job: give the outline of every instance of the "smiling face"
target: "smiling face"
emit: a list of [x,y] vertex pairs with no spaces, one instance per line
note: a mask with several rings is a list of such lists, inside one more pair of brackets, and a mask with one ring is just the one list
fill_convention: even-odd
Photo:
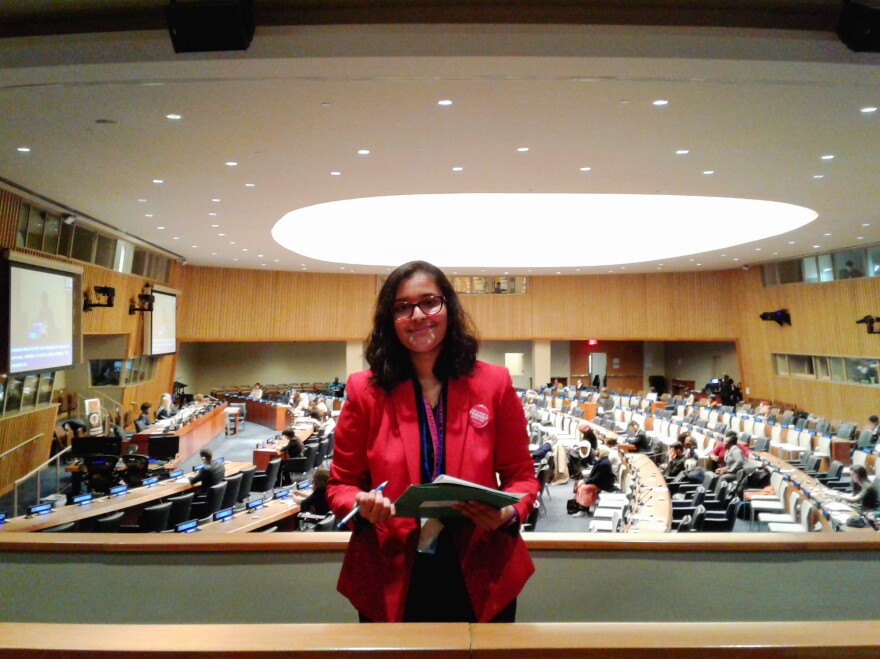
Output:
[[[402,346],[412,353],[424,355],[432,354],[436,357],[440,352],[447,328],[447,311],[445,303],[438,313],[426,316],[418,306],[414,308],[411,318],[393,321],[396,334]],[[440,289],[432,277],[423,272],[417,272],[400,284],[395,295],[395,300],[415,304],[430,296],[442,296]]]

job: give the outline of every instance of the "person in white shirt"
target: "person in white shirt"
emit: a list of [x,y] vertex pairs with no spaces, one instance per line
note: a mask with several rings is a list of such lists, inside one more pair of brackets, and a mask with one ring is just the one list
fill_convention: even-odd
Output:
[[261,400],[263,393],[260,383],[256,383],[253,388],[251,392],[246,396],[250,399],[257,400]]

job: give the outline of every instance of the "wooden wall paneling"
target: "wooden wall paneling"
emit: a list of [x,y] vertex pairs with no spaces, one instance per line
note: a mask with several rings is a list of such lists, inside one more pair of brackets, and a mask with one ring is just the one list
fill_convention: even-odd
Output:
[[534,312],[532,295],[466,295],[461,297],[463,307],[471,318],[477,330],[478,336],[483,340],[505,340],[524,339],[531,340]]
[[0,462],[0,497],[13,489],[15,480],[25,475],[49,458],[52,438],[58,405],[53,404],[13,416],[0,419],[0,454],[33,436],[42,432],[43,436],[19,450],[5,456]]
[[16,244],[16,237],[20,211],[21,198],[6,190],[0,189],[0,247],[7,248],[14,248]]

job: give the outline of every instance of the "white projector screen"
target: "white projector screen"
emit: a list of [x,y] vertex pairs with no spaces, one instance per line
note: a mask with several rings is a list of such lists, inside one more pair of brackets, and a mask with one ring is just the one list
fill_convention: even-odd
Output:
[[153,293],[154,297],[153,310],[145,319],[144,330],[144,354],[149,355],[160,355],[176,353],[176,295],[159,291],[154,289]]

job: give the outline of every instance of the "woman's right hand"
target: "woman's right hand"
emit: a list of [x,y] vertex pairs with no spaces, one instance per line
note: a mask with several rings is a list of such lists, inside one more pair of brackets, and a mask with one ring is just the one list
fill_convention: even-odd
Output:
[[372,491],[368,492],[359,492],[355,497],[355,502],[358,506],[358,514],[365,520],[373,524],[384,522],[395,514],[394,504],[387,498],[383,496],[382,492]]

